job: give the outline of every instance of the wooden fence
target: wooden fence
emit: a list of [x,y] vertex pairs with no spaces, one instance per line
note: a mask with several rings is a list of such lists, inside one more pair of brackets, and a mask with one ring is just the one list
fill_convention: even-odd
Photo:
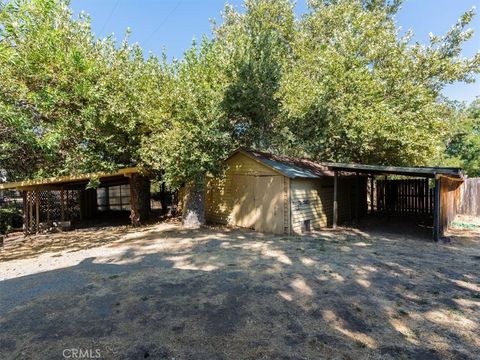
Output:
[[451,223],[455,218],[458,212],[460,200],[460,194],[463,182],[459,181],[451,180],[447,178],[441,178],[440,180],[441,184],[440,189],[440,222],[442,229],[448,229]]
[[461,188],[461,192],[459,208],[459,213],[467,215],[480,216],[480,178],[466,178]]
[[433,212],[434,196],[434,189],[429,187],[429,183],[428,179],[402,179],[400,180],[376,180],[376,211],[380,213],[395,214],[418,214],[431,215]]

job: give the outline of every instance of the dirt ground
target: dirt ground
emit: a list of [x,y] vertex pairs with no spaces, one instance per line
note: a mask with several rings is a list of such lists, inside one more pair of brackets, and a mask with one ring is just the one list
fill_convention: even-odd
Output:
[[0,253],[0,359],[61,359],[73,355],[72,351],[88,351],[91,358],[99,354],[102,359],[423,359],[478,359],[480,346],[480,227],[456,229],[449,234],[450,242],[433,243],[428,240],[379,232],[348,229],[321,232],[308,237],[269,236],[249,231],[213,227],[200,230],[182,230],[178,224],[158,224],[135,230],[127,227],[94,229],[25,238],[9,237]]

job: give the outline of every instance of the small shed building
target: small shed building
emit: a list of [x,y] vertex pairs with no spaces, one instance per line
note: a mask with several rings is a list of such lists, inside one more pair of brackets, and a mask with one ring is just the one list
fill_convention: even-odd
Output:
[[366,215],[377,215],[387,218],[395,217],[401,221],[407,221],[406,216],[415,221],[424,219],[432,231],[433,239],[438,240],[453,220],[458,210],[460,189],[463,182],[463,172],[458,168],[436,167],[399,167],[317,162],[311,160],[267,153],[241,148],[234,152],[226,159],[227,169],[224,177],[216,179],[209,179],[206,189],[206,207],[205,213],[207,222],[250,228],[260,232],[280,234],[298,234],[325,227],[335,227],[339,224],[358,220]]
[[[244,149],[239,149],[226,158],[227,168],[225,176],[221,179],[209,179],[206,191],[206,220],[210,222],[248,228],[261,232],[280,234],[296,234],[333,225],[334,215],[333,209],[334,203],[334,172],[321,164],[308,160]],[[366,177],[342,172],[338,177],[338,222],[348,221],[367,212]]]

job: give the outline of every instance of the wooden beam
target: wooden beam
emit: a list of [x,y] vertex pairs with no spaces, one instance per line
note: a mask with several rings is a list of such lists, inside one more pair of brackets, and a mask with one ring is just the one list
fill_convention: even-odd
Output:
[[441,222],[440,213],[440,191],[441,183],[440,179],[436,176],[435,181],[434,196],[433,227],[433,237],[434,241],[438,241],[441,235],[441,227],[440,220]]
[[104,192],[105,197],[105,201],[106,211],[109,211],[110,209],[110,198],[109,193],[110,187],[106,187],[105,190],[105,194]]
[[[121,185],[117,188],[119,189],[119,193],[120,209],[122,212],[123,208],[122,195],[122,187]],[[131,184],[130,187],[131,189]]]
[[360,188],[360,176],[358,172],[356,173],[355,182],[355,223],[358,224],[359,220],[359,216]]
[[65,219],[68,221],[70,219],[70,215],[69,192],[71,192],[67,189],[66,191],[65,189]]
[[83,221],[86,216],[85,215],[86,202],[85,189],[81,190],[79,190],[80,216],[80,221]]
[[437,167],[408,167],[386,166],[339,163],[332,163],[324,162],[321,164],[332,170],[350,172],[377,173],[375,174],[391,174],[411,176],[428,177],[433,178],[439,175],[444,176],[450,176],[459,179],[463,178],[463,172],[461,168]]
[[126,168],[120,169],[116,172],[112,173],[99,172],[95,173],[80,174],[67,176],[55,177],[48,178],[37,180],[31,180],[19,182],[6,183],[0,184],[0,190],[11,189],[16,189],[20,190],[26,187],[42,185],[61,184],[82,181],[88,182],[91,178],[98,178],[101,182],[103,178],[122,176],[128,176],[131,174],[139,173],[140,169],[136,167]]
[[35,231],[38,235],[40,228],[39,230],[40,214],[40,202],[39,195],[40,197],[40,193],[37,189],[37,191],[35,191],[35,208],[36,220],[35,224],[36,228]]
[[138,226],[139,224],[138,218],[137,199],[136,188],[135,184],[137,175],[136,174],[132,174],[130,178],[130,200],[131,214],[130,216],[132,225],[134,226]]
[[28,217],[27,191],[22,191],[23,203],[23,223],[24,229],[23,227],[24,233],[24,235],[28,235],[28,228],[29,224]]
[[337,200],[338,184],[338,171],[334,171],[334,190],[333,209],[333,228],[335,229],[337,228],[338,216],[338,204]]
[[371,174],[370,183],[370,214],[373,214],[374,212],[374,174]]
[[29,202],[28,200],[29,206],[29,233],[31,234],[33,231],[33,210],[32,193],[34,193],[30,191]]
[[[288,221],[288,235],[292,235],[292,220],[291,211],[292,207],[291,196],[291,179],[287,177],[284,177],[284,181],[286,185],[286,191],[288,207],[287,215]],[[162,184],[163,188],[164,184]]]
[[50,227],[50,212],[51,212],[50,208],[51,196],[51,192],[49,191],[46,192],[47,198],[47,226]]
[[64,222],[65,220],[65,211],[64,196],[64,192],[63,188],[60,192],[61,197],[60,195],[61,211],[61,221]]

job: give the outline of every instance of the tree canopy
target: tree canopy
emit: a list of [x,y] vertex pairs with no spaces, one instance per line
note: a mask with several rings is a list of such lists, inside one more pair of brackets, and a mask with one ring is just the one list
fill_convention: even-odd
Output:
[[75,19],[66,1],[48,0],[0,2],[0,134],[0,168],[7,169],[9,179],[104,170],[140,163],[139,151],[142,138],[151,117],[156,117],[157,109],[152,107],[161,89],[161,70],[155,57],[144,59],[141,49],[138,45],[129,45],[128,38],[118,47],[114,38],[96,39],[91,31],[89,18],[83,14]]
[[182,59],[169,62],[166,57],[145,56],[139,44],[129,44],[128,36],[120,43],[112,36],[98,40],[91,31],[89,16],[74,17],[66,0],[0,1],[0,169],[6,170],[9,180],[67,173],[106,170],[124,166],[139,165],[158,172],[172,189],[190,182],[202,183],[206,177],[221,174],[224,156],[238,145],[325,160],[397,165],[424,165],[461,163],[473,174],[478,174],[478,102],[468,107],[454,106],[440,95],[445,85],[459,81],[470,82],[480,70],[480,54],[467,59],[461,56],[462,46],[474,34],[468,28],[475,10],[468,10],[444,36],[431,36],[428,46],[413,42],[411,32],[401,35],[394,17],[401,5],[401,0],[312,0],[306,13],[297,18],[290,0],[245,0],[242,11],[227,4],[221,23],[213,24],[212,35],[193,43]]
[[446,140],[446,148],[445,157],[443,163],[448,165],[462,167],[470,177],[480,176],[480,98],[467,106],[464,104],[458,104],[453,110],[450,131]]
[[443,38],[432,36],[430,45],[410,44],[411,34],[401,36],[392,16],[398,7],[399,1],[393,6],[380,1],[311,1],[311,11],[300,21],[298,33],[293,44],[293,54],[282,82],[281,93],[282,103],[285,110],[284,125],[293,138],[292,149],[318,159],[338,161],[396,165],[417,165],[426,164],[441,151],[441,139],[447,123],[443,117],[446,105],[439,101],[440,90],[448,83],[456,81],[470,81],[473,74],[479,71],[480,59],[478,55],[471,59],[461,59],[460,52],[462,44],[472,36],[471,32],[465,29],[473,15],[472,11],[467,12]]
[[163,86],[168,89],[158,105],[163,109],[162,114],[151,122],[151,134],[144,138],[142,150],[144,163],[151,168],[159,170],[163,173],[163,179],[170,188],[177,188],[187,182],[201,178],[208,174],[213,175],[219,175],[223,165],[222,161],[232,148],[227,116],[221,106],[221,101],[225,85],[227,81],[225,73],[222,68],[221,54],[216,43],[205,38],[199,45],[193,44],[192,48],[186,52],[183,61],[177,61],[166,68],[165,82]]

